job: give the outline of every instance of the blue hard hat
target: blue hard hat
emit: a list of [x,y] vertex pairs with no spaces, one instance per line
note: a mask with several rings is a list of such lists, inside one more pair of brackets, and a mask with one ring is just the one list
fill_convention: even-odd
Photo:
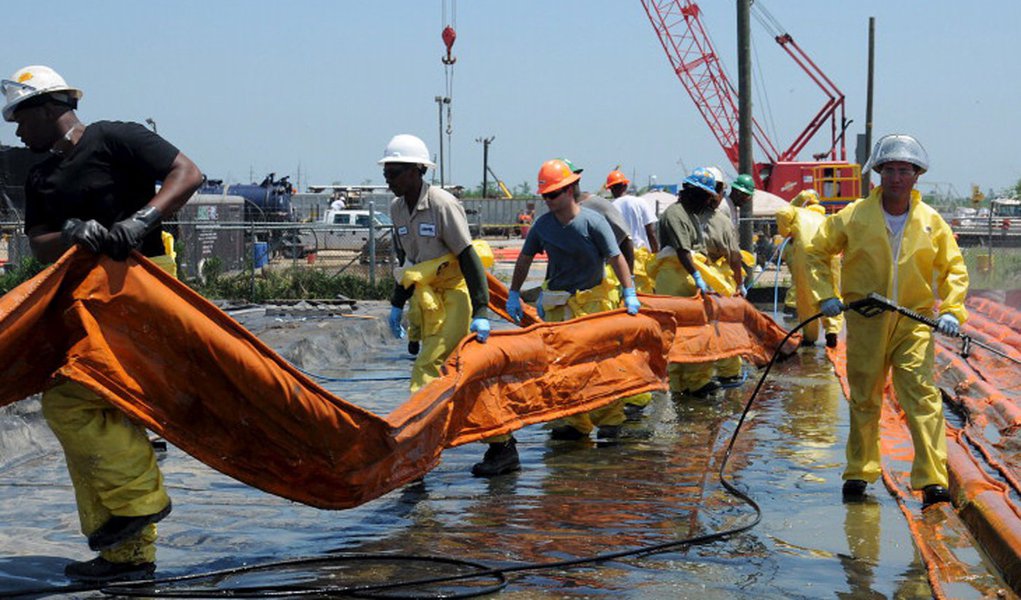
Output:
[[712,172],[703,167],[696,169],[687,177],[683,181],[684,184],[692,185],[712,194],[716,194],[716,180]]

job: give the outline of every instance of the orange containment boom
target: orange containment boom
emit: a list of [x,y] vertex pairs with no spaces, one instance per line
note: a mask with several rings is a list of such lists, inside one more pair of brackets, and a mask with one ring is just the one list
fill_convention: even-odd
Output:
[[[888,380],[883,403],[882,437],[884,481],[899,501],[926,565],[935,598],[945,598],[965,584],[980,590],[983,597],[996,595],[996,582],[989,582],[963,559],[957,557],[956,547],[961,547],[961,557],[970,557],[976,542],[1014,592],[1021,594],[1021,506],[1016,499],[1021,492],[1021,458],[1017,441],[1021,425],[1021,414],[1016,395],[1021,387],[1021,377],[1012,359],[1020,360],[1021,312],[987,299],[969,298],[966,303],[971,314],[964,332],[1005,355],[1001,356],[974,345],[969,357],[960,356],[961,341],[936,334],[934,353],[935,380],[947,400],[963,418],[947,419],[947,463],[954,508],[942,504],[929,508],[925,512],[942,511],[938,516],[921,514],[919,494],[910,490],[910,467],[914,453],[910,433]],[[847,395],[846,358],[842,347],[828,352]]]
[[[73,249],[49,268],[0,299],[0,406],[40,392],[61,376],[81,383],[133,418],[209,466],[267,492],[317,507],[336,509],[353,507],[421,477],[438,463],[442,449],[595,408],[620,397],[664,388],[667,362],[675,359],[676,314],[707,333],[701,300],[691,300],[668,311],[650,308],[633,317],[620,310],[561,323],[539,323],[522,330],[494,331],[486,345],[467,337],[447,361],[442,376],[423,388],[385,419],[328,393],[208,301],[137,254],[123,264]],[[757,340],[784,334],[770,321]],[[764,348],[721,348],[719,352],[764,352]]]

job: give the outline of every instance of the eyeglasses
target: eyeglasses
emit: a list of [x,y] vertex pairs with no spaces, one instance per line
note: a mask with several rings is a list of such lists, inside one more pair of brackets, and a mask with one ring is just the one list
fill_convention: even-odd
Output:
[[882,166],[880,169],[880,175],[888,177],[897,176],[904,178],[912,177],[916,172],[915,168],[909,167]]
[[559,197],[566,192],[566,188],[563,188],[550,192],[542,194],[542,199],[549,201],[554,200]]

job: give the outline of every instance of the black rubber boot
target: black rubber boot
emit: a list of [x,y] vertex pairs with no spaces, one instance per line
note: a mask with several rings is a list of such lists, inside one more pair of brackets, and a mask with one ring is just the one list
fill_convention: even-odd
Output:
[[118,545],[140,533],[147,525],[158,522],[170,514],[172,506],[169,502],[164,509],[155,514],[131,517],[123,516],[113,516],[97,530],[88,536],[88,541],[90,549],[97,551],[108,549]]
[[606,440],[612,440],[620,437],[621,427],[620,425],[605,425],[603,426],[599,426],[597,432],[597,439]]
[[686,394],[700,399],[704,399],[721,388],[720,384],[717,379],[711,379],[708,383],[694,391],[687,391]]
[[474,464],[471,470],[474,477],[491,477],[516,471],[520,469],[520,465],[515,438],[511,438],[505,442],[490,444],[481,462]]
[[98,557],[89,561],[73,562],[67,565],[64,570],[65,575],[70,579],[85,582],[106,582],[136,580],[152,579],[154,575],[156,566],[153,562],[139,563],[117,563],[111,562],[102,557]]
[[625,404],[624,408],[625,416],[628,421],[637,421],[641,419],[643,415],[645,406],[634,405],[632,404]]
[[945,502],[951,502],[951,498],[949,490],[946,487],[936,484],[923,487],[923,508],[927,507],[933,504]]
[[863,480],[853,479],[849,479],[844,482],[842,489],[842,495],[844,500],[859,500],[864,496],[867,486],[867,482]]
[[552,440],[571,441],[575,441],[585,439],[589,437],[588,433],[584,433],[570,425],[565,425],[554,427],[550,430],[550,436]]

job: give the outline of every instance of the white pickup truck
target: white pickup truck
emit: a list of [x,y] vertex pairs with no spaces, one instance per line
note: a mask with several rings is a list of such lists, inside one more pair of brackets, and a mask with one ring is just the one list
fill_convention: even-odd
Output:
[[325,212],[321,220],[302,228],[297,238],[288,243],[284,253],[295,257],[301,257],[311,253],[327,250],[359,251],[367,262],[370,251],[369,244],[370,229],[375,231],[377,260],[382,261],[392,253],[392,222],[387,213],[378,211],[373,214],[375,227],[370,227],[370,210],[348,209],[336,210],[330,209]]

